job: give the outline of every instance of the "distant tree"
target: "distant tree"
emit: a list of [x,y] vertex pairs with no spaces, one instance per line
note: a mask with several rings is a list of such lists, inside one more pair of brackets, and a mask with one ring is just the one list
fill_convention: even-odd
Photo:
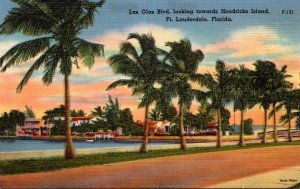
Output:
[[162,121],[167,120],[172,122],[175,121],[177,118],[177,112],[176,108],[173,104],[169,104],[171,105],[165,106],[165,107],[161,109],[161,114],[160,116]]
[[10,128],[14,127],[13,126],[10,121],[9,116],[7,112],[4,112],[0,118],[0,131],[2,135],[7,134],[8,131],[9,133]]
[[247,119],[245,120],[244,121],[244,134],[249,135],[253,135],[254,134],[253,129],[253,120],[251,119]]
[[105,114],[106,116],[105,110],[106,112],[106,107],[104,106],[105,107],[98,106],[95,108],[94,109],[91,113],[92,116],[100,118],[102,120],[106,119]]
[[209,122],[211,122],[213,119],[213,115],[211,109],[205,105],[205,107],[201,106],[198,107],[197,112],[198,113],[194,114],[190,112],[186,112],[184,116],[184,120],[185,124],[189,125],[190,126],[195,127],[198,129],[206,129]]
[[135,124],[133,120],[133,116],[131,110],[129,108],[125,108],[125,109],[120,111],[120,116],[118,121],[121,128],[122,126],[123,130],[123,134],[128,135],[143,135],[143,130]]
[[0,118],[0,133],[4,134],[13,135],[15,135],[14,134],[16,130],[16,126],[20,126],[24,125],[25,118],[25,114],[22,112],[18,110],[11,110],[9,113],[5,112],[4,112]]
[[61,121],[56,121],[55,120],[54,125],[51,129],[51,136],[54,135],[64,135],[65,130],[64,125],[65,124]]
[[128,108],[124,108],[126,109],[120,110],[119,115],[119,117],[117,121],[119,122],[118,126],[119,125],[124,128],[125,127],[128,125],[132,124],[134,123],[133,118],[133,116],[131,110]]
[[105,115],[107,123],[109,124],[111,129],[114,130],[118,127],[118,121],[120,117],[120,108],[118,98],[113,99],[111,95],[109,95],[108,98],[106,105],[105,111]]
[[213,115],[212,110],[209,106],[205,105],[204,106],[198,107],[197,114],[196,113],[197,121],[197,126],[198,124],[197,128],[202,129],[206,129],[209,122],[213,121]]
[[160,120],[161,116],[161,112],[157,109],[159,108],[155,108],[151,110],[149,115],[149,119],[153,121],[157,121]]
[[185,112],[184,117],[184,123],[187,125],[194,127],[199,128],[199,123],[197,118],[198,118],[197,116],[190,112]]
[[52,109],[46,110],[43,117],[42,116],[43,120],[46,120],[53,121],[55,117],[64,117],[65,111],[65,106],[63,105],[59,105],[61,106]]
[[170,135],[173,136],[178,136],[180,134],[179,127],[178,125],[175,125],[171,127],[170,131]]
[[36,116],[31,107],[28,107],[26,104],[24,113],[26,118],[36,118]]
[[224,108],[222,108],[221,111],[221,118],[222,128],[221,126],[223,133],[224,131],[228,131],[232,130],[231,126],[230,125],[230,121],[229,121],[231,116],[230,111]]
[[79,109],[81,110],[71,110],[70,114],[72,118],[73,117],[81,117],[86,115],[86,114],[83,110]]
[[25,118],[25,114],[22,112],[18,110],[11,110],[8,115],[9,116],[9,120],[12,125],[15,126],[19,126],[24,125]]

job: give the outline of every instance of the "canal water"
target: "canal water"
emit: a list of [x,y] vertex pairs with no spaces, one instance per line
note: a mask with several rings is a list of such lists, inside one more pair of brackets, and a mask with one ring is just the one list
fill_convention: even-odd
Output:
[[[53,150],[60,150],[64,149],[64,142],[62,141],[39,140],[31,140],[9,139],[0,139],[0,152],[24,151],[32,151]],[[96,141],[92,142],[82,141],[74,141],[74,147],[77,149],[86,149],[99,148],[114,147],[137,146],[141,145],[141,142],[125,142],[103,141]],[[173,144],[175,143],[165,142],[151,142],[150,140],[149,145],[158,145],[169,144]]]

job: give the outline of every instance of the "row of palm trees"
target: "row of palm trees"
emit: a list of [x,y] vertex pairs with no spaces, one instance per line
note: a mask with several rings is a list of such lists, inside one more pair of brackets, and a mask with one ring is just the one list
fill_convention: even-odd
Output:
[[[299,109],[298,105],[299,101],[300,93],[299,89],[292,89],[292,84],[286,79],[292,76],[287,74],[287,65],[278,70],[275,64],[269,61],[258,60],[253,64],[256,70],[251,70],[242,65],[235,67],[229,67],[221,60],[217,60],[214,74],[209,73],[202,74],[198,73],[198,65],[204,58],[204,53],[200,50],[193,50],[191,42],[187,39],[183,39],[178,42],[166,42],[166,46],[171,49],[167,51],[156,47],[155,40],[151,34],[146,34],[130,33],[127,41],[121,44],[119,53],[114,55],[109,58],[109,63],[115,73],[127,76],[127,79],[121,79],[114,82],[108,86],[107,91],[119,86],[126,86],[132,89],[132,95],[138,95],[142,98],[139,107],[145,107],[144,136],[140,151],[144,153],[147,152],[149,107],[153,104],[157,106],[169,106],[172,102],[172,98],[178,98],[179,120],[179,125],[181,146],[181,150],[187,150],[184,130],[183,115],[185,111],[189,111],[190,105],[194,99],[200,102],[209,102],[211,107],[216,111],[218,122],[218,134],[217,147],[222,148],[221,115],[221,109],[233,102],[234,111],[240,111],[241,115],[240,140],[239,145],[244,147],[244,117],[247,110],[252,108],[258,104],[264,109],[264,136],[261,143],[266,143],[267,137],[267,123],[268,111],[272,105],[272,110],[268,115],[274,118],[274,136],[275,142],[277,142],[276,117],[276,112],[283,106],[287,109],[287,114],[281,118],[286,119],[289,124],[289,141],[292,141],[291,126],[291,121],[292,117],[299,116],[299,112],[291,112],[295,109]],[[135,40],[139,43],[139,48],[133,45],[129,40]],[[197,83],[199,87],[194,87]]]
[[[190,41],[186,39],[176,42],[167,42],[166,45],[172,50],[168,51],[157,48],[153,37],[149,34],[133,34],[129,35],[129,39],[136,39],[139,43],[140,49],[138,49],[130,42],[123,43],[119,53],[110,57],[109,62],[115,73],[122,74],[130,78],[116,81],[107,88],[110,89],[122,85],[132,88],[133,95],[141,95],[140,107],[145,107],[145,132],[140,152],[147,152],[148,134],[147,122],[148,122],[149,107],[154,103],[158,106],[170,105],[172,98],[178,97],[181,150],[187,149],[184,135],[183,122],[183,113],[188,110],[193,99],[204,102],[208,97],[217,111],[231,101],[234,101],[235,110],[240,110],[242,114],[257,103],[257,96],[264,100],[263,90],[252,91],[254,78],[258,78],[251,71],[242,66],[230,70],[221,60],[216,63],[216,75],[197,73],[198,65],[204,58],[203,52],[199,50],[193,51]],[[35,71],[44,68],[43,83],[47,85],[51,84],[57,68],[64,77],[65,97],[65,128],[66,132],[65,153],[65,159],[71,159],[75,158],[69,123],[70,115],[70,103],[69,80],[73,67],[79,68],[79,62],[91,69],[93,65],[95,57],[103,55],[104,45],[89,42],[79,37],[81,31],[94,24],[94,15],[104,4],[104,0],[93,1],[85,0],[65,0],[59,3],[52,3],[52,1],[36,0],[13,1],[18,5],[11,9],[0,26],[0,35],[11,35],[19,32],[32,37],[32,39],[16,45],[6,52],[0,59],[1,72],[5,72],[9,68],[37,57],[16,89],[19,93]],[[285,117],[289,122],[292,117],[298,115],[297,112],[293,112],[299,92],[288,87],[287,92],[273,98],[272,104],[276,110],[283,106],[287,107],[288,113]],[[208,91],[193,88],[194,82],[207,87]],[[277,72],[278,78],[286,76],[286,67]],[[274,84],[274,88],[281,88],[281,82]],[[219,133],[218,146],[221,147],[221,137]],[[241,145],[243,145],[243,136],[241,131]],[[286,89],[277,89],[278,94]],[[221,118],[220,113],[218,113],[219,121]]]

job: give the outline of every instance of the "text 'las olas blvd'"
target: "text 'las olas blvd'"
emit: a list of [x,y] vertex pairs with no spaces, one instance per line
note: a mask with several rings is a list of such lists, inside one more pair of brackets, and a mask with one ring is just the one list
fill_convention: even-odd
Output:
[[156,15],[165,16],[162,18],[164,18],[166,22],[229,22],[233,21],[232,15],[237,14],[270,14],[270,13],[269,9],[265,8],[267,9],[144,9],[136,10],[130,9],[128,10],[128,14],[133,15]]

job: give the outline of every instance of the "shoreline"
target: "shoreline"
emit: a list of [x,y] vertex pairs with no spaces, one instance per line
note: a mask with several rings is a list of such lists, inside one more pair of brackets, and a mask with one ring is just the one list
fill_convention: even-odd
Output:
[[[63,157],[64,153],[63,149],[59,150],[52,150],[30,151],[22,151],[4,152],[0,152],[0,161],[8,160],[29,159],[35,159],[53,157]],[[91,148],[75,149],[77,155],[101,154],[117,152],[138,152],[140,147],[139,145],[137,146],[129,146],[115,147],[95,148]],[[149,150],[153,150],[174,149],[178,149],[180,148],[180,144],[166,144],[162,145],[149,145]],[[215,147],[217,142],[213,141],[215,142],[195,143],[189,143],[187,144],[189,148],[198,147]],[[238,145],[238,141],[224,141],[223,144],[225,146],[233,146]],[[261,143],[261,139],[257,139],[253,140],[246,140],[248,145],[249,144],[257,144]],[[274,139],[268,139],[267,141],[268,143],[272,143]],[[288,140],[289,139],[280,139],[279,142],[284,142]],[[300,137],[294,139],[294,141],[300,141]]]

